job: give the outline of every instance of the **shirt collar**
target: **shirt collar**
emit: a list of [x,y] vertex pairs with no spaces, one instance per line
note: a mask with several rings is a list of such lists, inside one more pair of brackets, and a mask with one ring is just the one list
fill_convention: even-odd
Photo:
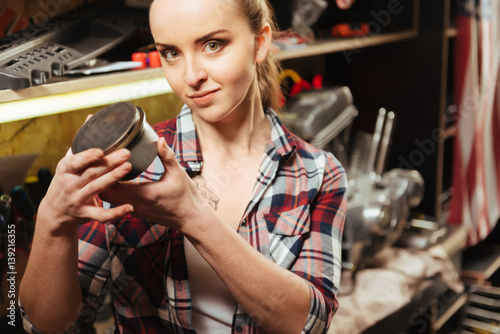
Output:
[[[275,156],[272,160],[279,160],[280,157],[286,156],[293,152],[297,146],[294,135],[289,131],[279,118],[273,109],[266,107],[265,112],[266,117],[271,125],[271,141],[268,145],[269,148],[275,151]],[[269,152],[268,148],[266,151]]]
[[[176,149],[176,155],[181,165],[193,171],[200,171],[203,163],[203,159],[199,141],[194,123],[192,117],[192,110],[185,104],[181,110],[177,118]],[[271,140],[266,149],[267,154],[274,160],[278,160],[282,157],[288,155],[294,151],[296,146],[295,138],[281,121],[273,109],[266,107],[264,109],[266,118],[271,123]]]
[[200,146],[194,122],[193,122],[191,109],[186,105],[184,105],[181,110],[177,118],[177,126],[176,137],[177,145],[175,145],[176,149],[176,155],[179,162],[183,167],[195,171],[200,171],[202,166],[203,160]]

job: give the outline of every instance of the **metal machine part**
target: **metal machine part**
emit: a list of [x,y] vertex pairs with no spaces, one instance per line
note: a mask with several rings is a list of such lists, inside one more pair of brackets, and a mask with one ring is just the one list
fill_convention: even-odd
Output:
[[119,10],[115,9],[99,10],[90,14],[71,18],[61,22],[53,23],[50,29],[44,31],[35,37],[30,36],[14,39],[11,43],[1,45],[0,60],[0,89],[20,89],[47,83],[53,76],[64,76],[68,70],[75,69],[111,49],[129,37],[138,28],[134,23],[132,14],[124,9]]
[[382,135],[386,114],[386,110],[383,108],[381,108],[378,115],[372,139],[371,147],[368,162],[366,168],[366,174],[371,175],[375,172],[375,167],[377,156],[379,152],[379,148],[380,142]]
[[[331,88],[309,91],[299,94],[290,104],[287,108],[282,118],[285,123],[290,130],[302,138],[308,141],[315,139],[317,142],[320,138],[320,132],[323,131],[325,136],[327,135],[330,140],[343,130],[347,124],[349,124],[357,114],[357,112],[352,104],[353,98],[349,88],[345,86],[337,86]],[[346,109],[350,111],[345,113]]]
[[134,178],[146,170],[158,154],[157,146],[158,136],[146,120],[146,116],[143,110],[139,107],[127,102],[120,102],[108,106],[102,109],[80,127],[73,140],[71,148],[73,153],[78,153],[91,148],[100,148],[107,154],[122,148],[126,148],[130,150],[130,156],[129,161],[132,166],[132,170],[125,176],[124,180],[129,180]]
[[[316,147],[333,152],[346,169],[349,180],[348,193],[348,207],[343,239],[343,271],[352,273],[366,261],[385,247],[393,245],[401,236],[405,228],[411,209],[419,205],[424,193],[424,180],[417,170],[393,169],[385,172],[386,161],[391,141],[396,114],[380,107],[373,134],[362,133],[358,132],[353,143],[349,141],[352,122],[357,115],[357,110],[353,104],[353,98],[348,87],[334,87],[330,89],[302,93],[289,105],[282,120],[290,129]],[[350,146],[350,157],[346,152],[345,146]],[[348,279],[348,274],[342,277]]]
[[442,226],[436,222],[418,219],[413,219],[407,223],[404,232],[396,242],[397,246],[409,249],[426,249],[435,244],[445,235],[448,229],[446,226]]
[[[346,256],[343,260],[352,263],[351,267],[358,267],[366,260],[384,248],[393,245],[401,236],[405,228],[409,214],[411,209],[419,204],[423,196],[424,182],[420,174],[413,170],[395,169],[381,175],[380,181],[375,181],[368,175],[359,179],[349,188],[347,217],[345,229],[352,229],[351,240],[344,240],[344,246],[346,250]],[[350,234],[346,234],[344,238],[348,238]]]
[[334,87],[304,92],[300,94],[293,100],[280,117],[288,128],[294,133],[307,141],[312,145],[318,148],[333,152],[333,153],[346,169],[348,165],[348,159],[346,149],[352,123],[359,113],[353,103],[353,97],[348,86],[336,86]]
[[388,149],[390,145],[395,117],[394,112],[380,108],[374,131],[370,141],[368,136],[361,136],[362,143],[358,143],[355,147],[352,158],[356,159],[356,165],[350,167],[353,172],[349,180],[348,199],[348,208],[345,228],[352,231],[345,234],[343,243],[345,255],[343,261],[349,263],[348,267],[355,268],[361,266],[367,260],[385,247],[393,245],[401,236],[405,228],[410,211],[419,204],[422,199],[424,191],[424,181],[419,172],[415,170],[395,169],[385,172]]
[[355,139],[352,146],[349,169],[350,173],[350,180],[355,180],[361,177],[368,175],[375,180],[379,180],[384,171],[388,152],[390,144],[395,116],[394,111],[387,112],[385,108],[380,108],[379,111],[373,135],[359,131],[355,135]]

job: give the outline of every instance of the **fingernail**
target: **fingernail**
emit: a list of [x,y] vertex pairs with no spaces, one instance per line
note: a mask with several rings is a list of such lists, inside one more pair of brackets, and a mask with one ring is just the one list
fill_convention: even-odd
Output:
[[95,153],[95,157],[100,159],[101,158],[104,156],[104,152],[100,149],[97,149]]
[[160,137],[160,139],[159,140],[163,142],[161,143],[166,149],[167,145],[166,141],[164,137]]
[[120,153],[120,157],[125,158],[129,156],[129,151],[126,149],[122,149]]

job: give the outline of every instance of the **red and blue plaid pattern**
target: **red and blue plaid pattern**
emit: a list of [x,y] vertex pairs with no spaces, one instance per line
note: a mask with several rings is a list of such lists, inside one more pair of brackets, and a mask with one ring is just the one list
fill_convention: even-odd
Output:
[[[338,304],[335,294],[340,281],[341,267],[341,239],[346,210],[346,180],[343,168],[333,155],[314,148],[288,131],[272,110],[266,109],[266,116],[272,126],[272,139],[266,149],[251,200],[240,222],[238,232],[249,244],[277,264],[292,271],[309,283],[311,294],[311,307],[304,333],[325,333]],[[174,230],[128,216],[119,221],[103,224],[92,222],[82,225],[79,231],[79,278],[84,296],[81,319],[68,331],[77,332],[92,324],[106,293],[110,292],[113,298],[117,333],[195,333],[190,319],[192,308],[182,234]],[[156,125],[155,129],[173,148],[181,165],[192,175],[201,171],[202,156],[190,110],[185,106],[177,118]],[[233,317],[232,333],[265,333],[257,327],[258,319],[253,319],[238,306]],[[139,182],[158,180],[164,170],[158,158],[148,170],[139,177]],[[25,327],[38,334],[24,314]]]

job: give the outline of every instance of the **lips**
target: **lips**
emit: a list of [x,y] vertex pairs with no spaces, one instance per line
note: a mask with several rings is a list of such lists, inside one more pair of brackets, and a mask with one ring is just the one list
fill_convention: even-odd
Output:
[[212,91],[208,91],[200,92],[195,94],[189,95],[188,96],[196,105],[200,106],[204,106],[209,104],[215,98],[216,92],[219,90],[210,90]]

